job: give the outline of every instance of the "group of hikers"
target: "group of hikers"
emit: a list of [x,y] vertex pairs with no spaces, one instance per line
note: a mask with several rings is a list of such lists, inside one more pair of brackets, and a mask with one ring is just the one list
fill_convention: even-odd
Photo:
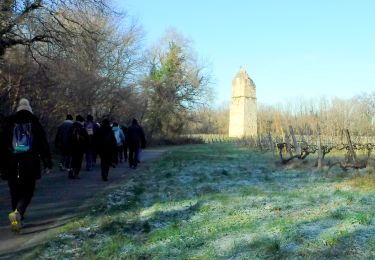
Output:
[[[31,201],[34,193],[36,181],[41,178],[42,167],[48,172],[52,167],[51,153],[45,132],[37,117],[33,113],[29,101],[23,98],[19,102],[15,113],[4,120],[3,125],[0,129],[0,172],[2,180],[7,180],[10,192],[12,212],[8,214],[12,230],[17,232],[21,229],[26,209]],[[121,126],[116,122],[111,123],[108,119],[103,119],[100,123],[94,122],[93,116],[87,115],[86,122],[81,115],[77,115],[74,121],[72,115],[68,114],[65,121],[58,128],[55,140],[55,146],[61,154],[60,169],[66,170],[70,179],[78,179],[84,155],[86,159],[86,170],[91,171],[96,163],[96,157],[100,156],[101,176],[103,181],[107,181],[110,167],[114,167],[119,163],[128,161],[130,168],[136,169],[141,149],[146,147],[145,135],[142,128],[134,118],[129,127]]]
[[136,169],[139,159],[140,149],[145,147],[145,136],[142,128],[134,118],[130,127],[121,126],[116,122],[110,123],[109,119],[104,119],[100,124],[93,121],[93,116],[88,115],[86,121],[81,115],[77,115],[74,122],[72,115],[68,114],[65,121],[59,126],[55,140],[55,146],[61,153],[60,170],[68,170],[68,177],[71,179],[80,179],[79,174],[85,153],[86,157],[86,170],[90,171],[95,164],[97,155],[99,155],[101,162],[101,174],[104,181],[108,181],[108,173],[110,166],[128,160],[130,168]]

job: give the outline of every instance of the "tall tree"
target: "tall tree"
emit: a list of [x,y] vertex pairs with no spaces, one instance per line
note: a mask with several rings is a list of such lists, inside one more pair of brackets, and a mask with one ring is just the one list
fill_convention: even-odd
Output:
[[145,90],[148,111],[146,121],[151,133],[166,135],[172,135],[181,133],[188,117],[188,112],[208,102],[209,92],[209,74],[205,72],[204,67],[198,64],[188,41],[180,40],[184,38],[174,32],[166,36],[164,43],[160,44],[152,53],[149,65],[149,74],[142,83]]

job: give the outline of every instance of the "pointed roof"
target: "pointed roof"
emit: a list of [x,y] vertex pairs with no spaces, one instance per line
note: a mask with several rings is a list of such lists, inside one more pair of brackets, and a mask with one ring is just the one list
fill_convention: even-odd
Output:
[[236,75],[235,78],[239,78],[248,79],[250,81],[250,85],[254,87],[254,88],[256,87],[254,82],[253,81],[249,76],[246,70],[241,66],[239,71]]

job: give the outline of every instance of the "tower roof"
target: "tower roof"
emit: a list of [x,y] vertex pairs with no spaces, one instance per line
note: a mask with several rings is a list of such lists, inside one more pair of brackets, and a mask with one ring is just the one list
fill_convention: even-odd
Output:
[[249,76],[246,70],[241,66],[239,71],[236,75],[234,79],[239,78],[245,79],[249,80],[251,86],[255,88],[256,87],[254,82],[253,81]]

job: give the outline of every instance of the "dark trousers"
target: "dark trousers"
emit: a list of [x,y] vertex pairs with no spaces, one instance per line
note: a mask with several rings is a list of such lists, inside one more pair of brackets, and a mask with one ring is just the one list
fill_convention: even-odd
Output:
[[94,153],[92,148],[89,148],[86,152],[86,170],[89,171],[93,168],[94,162]]
[[137,167],[138,161],[137,155],[138,155],[139,148],[137,147],[129,147],[129,167],[135,167],[133,168]]
[[124,160],[125,162],[128,158],[128,147],[129,146],[125,145],[123,146]]
[[117,150],[118,162],[122,162],[123,156],[123,145],[119,146],[117,146]]
[[60,162],[63,168],[64,167],[66,169],[70,169],[71,167],[71,159],[72,161],[71,153],[67,150],[69,149],[63,148],[61,150],[61,158]]
[[83,157],[84,153],[74,153],[72,156],[72,168],[75,176],[78,176],[81,169],[82,161],[83,161]]
[[8,185],[10,190],[12,209],[13,211],[17,209],[21,216],[22,221],[23,220],[26,209],[31,201],[34,193],[35,187],[36,182],[35,179],[12,179],[8,180]]
[[103,180],[106,180],[108,178],[109,170],[112,161],[110,157],[103,155],[101,155],[101,173]]
[[63,155],[62,158],[62,165],[65,169],[69,169],[71,168],[71,164],[72,158],[70,155]]

